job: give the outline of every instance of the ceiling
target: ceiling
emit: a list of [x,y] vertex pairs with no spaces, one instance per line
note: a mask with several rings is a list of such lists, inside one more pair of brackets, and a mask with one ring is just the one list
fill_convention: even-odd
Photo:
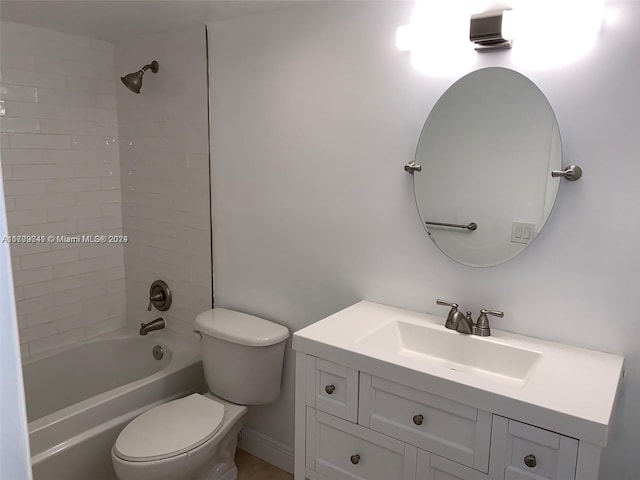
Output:
[[256,14],[283,8],[313,0],[116,0],[0,0],[0,20],[25,24],[61,32],[81,35],[112,42],[129,35],[139,33],[151,33],[191,25],[219,21],[240,16]]

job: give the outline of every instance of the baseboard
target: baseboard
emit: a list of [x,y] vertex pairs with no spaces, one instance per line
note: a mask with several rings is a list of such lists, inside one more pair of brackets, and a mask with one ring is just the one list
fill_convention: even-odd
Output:
[[293,475],[294,459],[294,455],[292,447],[270,437],[256,431],[248,427],[243,427],[238,445],[239,448]]

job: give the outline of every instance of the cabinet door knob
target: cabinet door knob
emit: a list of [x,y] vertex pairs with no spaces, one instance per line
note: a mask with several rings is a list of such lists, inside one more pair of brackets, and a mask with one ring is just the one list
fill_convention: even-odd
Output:
[[424,418],[422,414],[413,416],[413,422],[414,424],[419,426],[423,424],[423,423]]
[[333,394],[333,393],[335,390],[335,386],[333,385],[326,385],[325,388],[325,392],[329,395]]
[[360,460],[360,456],[359,454],[355,454],[350,457],[350,460],[352,464],[356,465],[358,464]]
[[532,468],[536,467],[537,463],[537,460],[535,456],[533,455],[528,455],[524,457],[524,462],[527,467]]

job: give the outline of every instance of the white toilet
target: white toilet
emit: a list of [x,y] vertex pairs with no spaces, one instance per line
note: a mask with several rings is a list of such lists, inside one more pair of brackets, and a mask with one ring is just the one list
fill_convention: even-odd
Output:
[[257,317],[221,308],[215,308],[197,315],[195,326],[202,336],[201,349],[205,378],[210,392],[203,395],[195,394],[154,407],[137,417],[124,428],[116,440],[111,453],[114,470],[119,480],[237,480],[237,472],[234,459],[237,440],[248,405],[258,405],[272,402],[279,398],[285,341],[290,334],[285,327]]

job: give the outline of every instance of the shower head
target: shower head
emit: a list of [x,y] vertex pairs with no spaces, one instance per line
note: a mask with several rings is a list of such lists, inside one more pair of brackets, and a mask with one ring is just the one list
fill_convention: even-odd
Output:
[[143,68],[136,72],[127,74],[121,78],[122,83],[130,90],[138,95],[142,86],[142,81],[144,73],[147,69],[151,69],[152,73],[157,73],[159,68],[158,62],[154,60],[149,64],[145,65]]

